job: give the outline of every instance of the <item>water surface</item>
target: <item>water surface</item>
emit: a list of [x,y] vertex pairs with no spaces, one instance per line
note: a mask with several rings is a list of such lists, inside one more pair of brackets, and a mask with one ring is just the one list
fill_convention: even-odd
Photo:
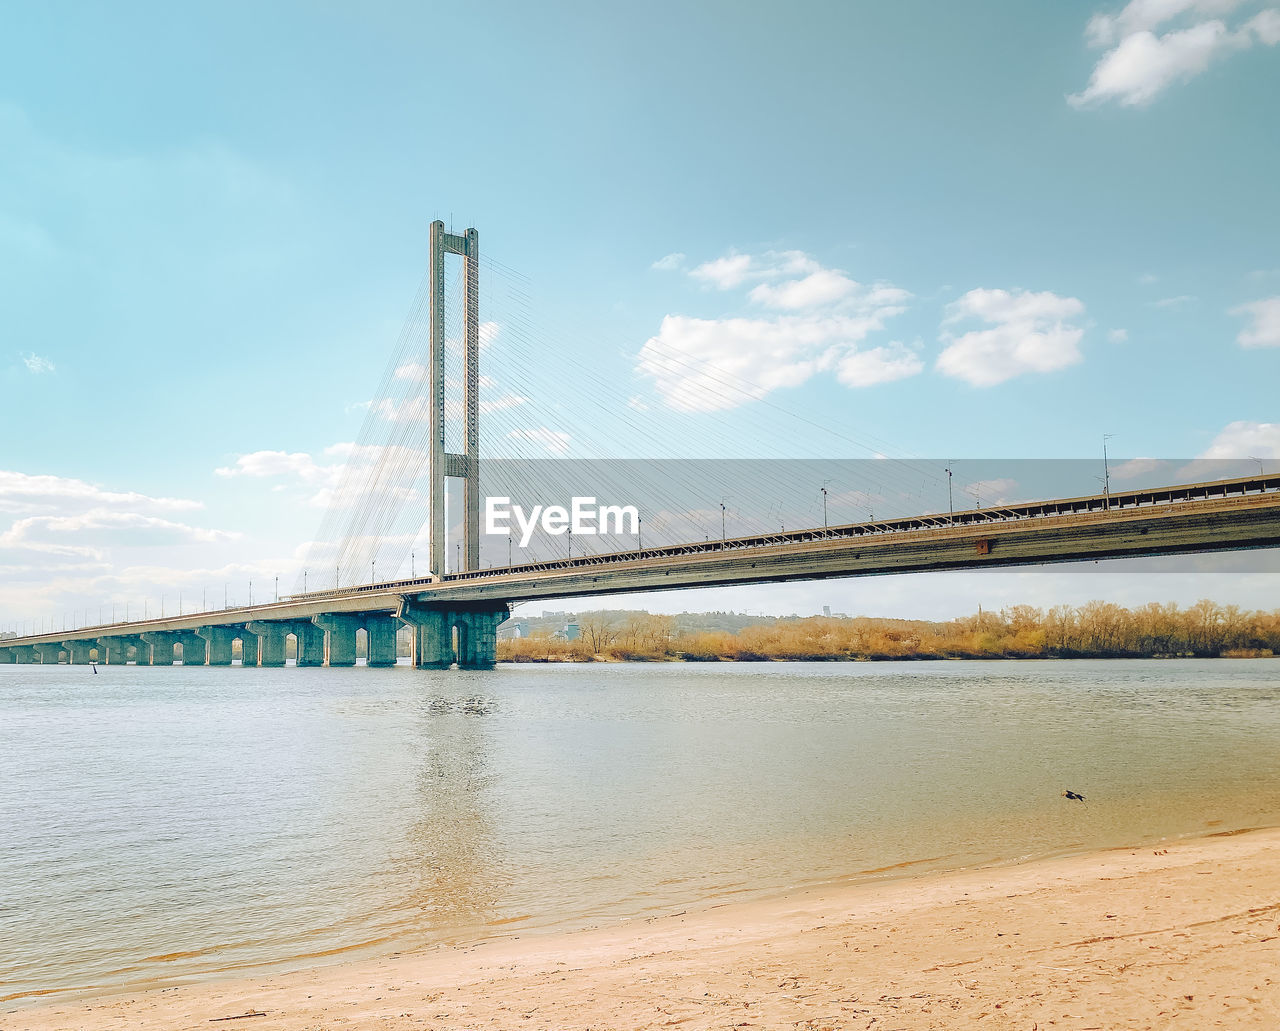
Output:
[[[415,670],[184,668],[0,666],[0,995],[8,1009],[50,997],[90,994],[301,963],[362,949],[391,951],[430,942],[614,921],[716,897],[739,898],[840,878],[890,876],[1280,822],[1280,660],[505,666],[491,673]],[[1083,805],[1060,798],[1068,786],[1089,796]]]

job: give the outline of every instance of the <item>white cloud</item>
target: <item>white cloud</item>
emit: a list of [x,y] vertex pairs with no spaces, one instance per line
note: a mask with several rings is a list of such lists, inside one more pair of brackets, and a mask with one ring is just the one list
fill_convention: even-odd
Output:
[[234,466],[215,468],[215,474],[225,477],[244,476],[257,478],[276,477],[293,477],[305,483],[333,483],[341,471],[341,466],[320,466],[309,453],[291,453],[275,450],[262,450],[237,457]]
[[1247,421],[1236,421],[1229,424],[1220,431],[1206,451],[1198,457],[1202,459],[1240,459],[1252,456],[1256,458],[1280,458],[1280,423],[1266,423]]
[[[1095,15],[1086,26],[1086,37],[1091,46],[1109,48],[1093,69],[1088,86],[1081,92],[1067,96],[1070,104],[1080,109],[1113,100],[1124,106],[1145,106],[1176,81],[1186,81],[1204,72],[1215,59],[1228,53],[1250,48],[1256,42],[1272,47],[1280,41],[1280,11],[1268,8],[1235,29],[1213,15],[1226,15],[1239,5],[1240,0],[1133,0],[1117,15]],[[1174,19],[1182,19],[1184,26],[1158,35],[1156,29]]]
[[646,342],[639,355],[637,369],[653,378],[660,393],[670,407],[685,411],[710,411],[727,409],[763,397],[774,390],[801,385],[817,373],[834,369],[857,353],[857,346],[870,332],[883,328],[883,320],[898,309],[855,315],[789,315],[768,319],[731,318],[712,320],[673,315],[664,317],[658,334]]
[[1154,30],[1167,21],[1189,12],[1210,16],[1228,13],[1240,4],[1240,0],[1132,0],[1116,15],[1096,14],[1090,18],[1086,28],[1086,36],[1090,45],[1096,47],[1110,47],[1132,33]]
[[663,271],[674,271],[680,269],[684,263],[687,256],[681,252],[673,252],[653,262],[651,268]]
[[749,296],[752,301],[772,307],[791,310],[810,308],[834,303],[843,299],[859,288],[859,284],[837,270],[819,269],[801,279],[789,280],[779,284],[761,283],[752,290]]
[[889,283],[861,284],[842,271],[825,268],[803,251],[789,250],[752,255],[734,253],[697,266],[689,275],[723,290],[754,283],[747,296],[752,303],[781,310],[773,317],[730,317],[708,319],[669,314],[638,354],[637,370],[652,377],[659,392],[670,407],[687,411],[724,410],[765,396],[773,390],[800,385],[819,372],[834,371],[846,385],[863,386],[914,375],[924,367],[901,343],[859,352],[859,345],[870,333],[883,328],[885,320],[904,311],[911,294]]
[[731,255],[700,264],[689,273],[694,278],[723,290],[731,289],[744,283],[751,271],[752,258],[748,255]]
[[1017,486],[1017,481],[1010,478],[994,478],[971,482],[963,488],[965,494],[973,500],[976,507],[990,507],[1010,503],[1010,494]]
[[515,429],[506,434],[510,440],[525,441],[538,445],[553,454],[563,454],[568,451],[570,440],[570,434],[550,429],[546,427]]
[[102,507],[139,509],[145,511],[182,511],[200,509],[204,505],[196,500],[162,497],[154,497],[135,492],[110,491],[81,480],[50,475],[32,475],[10,470],[0,470],[0,510],[16,514],[50,512],[64,512]]
[[888,345],[857,351],[847,355],[839,361],[836,372],[838,380],[847,386],[862,387],[886,383],[916,375],[923,371],[924,365],[919,356],[899,342],[892,342]]
[[1194,303],[1197,299],[1194,295],[1178,295],[1164,298],[1154,301],[1148,303],[1152,307],[1166,309],[1180,309],[1190,304]]
[[33,353],[28,353],[23,356],[23,361],[27,369],[32,373],[38,375],[52,373],[56,371],[56,366],[49,360]]
[[481,402],[479,408],[481,414],[486,414],[519,406],[528,402],[528,398],[521,395],[508,393],[493,399]]
[[1237,337],[1237,342],[1245,348],[1280,347],[1280,295],[1241,305],[1230,310],[1229,314],[1249,316],[1253,322],[1242,330]]
[[74,515],[42,515],[16,520],[0,536],[0,549],[23,548],[58,555],[102,559],[106,547],[134,546],[153,547],[167,544],[218,543],[238,540],[241,534],[208,529],[140,513],[98,508]]
[[[1007,291],[1000,289],[974,289],[948,306],[940,337],[947,345],[937,359],[936,367],[945,374],[978,386],[991,386],[1023,374],[1056,371],[1083,360],[1078,346],[1084,331],[1072,322],[1085,314],[1083,302],[1049,292]],[[975,319],[988,324],[991,328],[970,330],[956,337],[948,326]]]
[[1153,458],[1139,457],[1121,463],[1110,470],[1110,476],[1112,480],[1125,481],[1144,476],[1164,467],[1168,463]]
[[1123,328],[1116,328],[1108,331],[1108,339],[1113,343],[1125,343],[1128,339],[1128,331]]

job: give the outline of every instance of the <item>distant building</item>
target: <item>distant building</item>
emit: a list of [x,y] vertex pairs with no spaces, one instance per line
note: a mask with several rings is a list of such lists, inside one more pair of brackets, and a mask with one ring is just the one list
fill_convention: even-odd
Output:
[[575,621],[571,621],[555,631],[552,636],[555,639],[570,641],[577,640],[580,636],[580,629],[579,624]]
[[823,605],[823,616],[829,618],[831,617],[831,610],[829,605]]
[[513,640],[529,637],[529,626],[527,621],[511,618],[500,624],[497,630],[497,636],[499,640]]

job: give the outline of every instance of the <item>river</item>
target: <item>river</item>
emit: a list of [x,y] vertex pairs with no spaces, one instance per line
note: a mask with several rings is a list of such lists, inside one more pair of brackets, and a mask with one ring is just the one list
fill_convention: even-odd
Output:
[[[0,666],[0,994],[6,1008],[493,935],[585,926],[836,880],[895,876],[1280,823],[1280,660],[1239,660],[587,665],[501,666],[494,672],[243,668]],[[1085,803],[1062,798],[1067,787],[1086,796]]]

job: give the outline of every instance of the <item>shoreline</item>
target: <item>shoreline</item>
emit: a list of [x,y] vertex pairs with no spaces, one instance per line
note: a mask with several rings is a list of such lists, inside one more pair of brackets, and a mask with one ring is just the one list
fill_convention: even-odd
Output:
[[913,1028],[992,1027],[1141,1027],[1188,1026],[1275,1027],[1280,1020],[1280,959],[1280,828],[1217,832],[1154,844],[1035,859],[1023,863],[800,888],[767,898],[740,902],[705,901],[684,911],[583,930],[499,936],[251,978],[212,981],[23,1008],[0,1013],[3,1029],[180,1028],[261,1011],[242,1026],[293,1031],[323,1027],[420,1028],[424,1027],[635,1028],[685,1024],[691,1027]]

